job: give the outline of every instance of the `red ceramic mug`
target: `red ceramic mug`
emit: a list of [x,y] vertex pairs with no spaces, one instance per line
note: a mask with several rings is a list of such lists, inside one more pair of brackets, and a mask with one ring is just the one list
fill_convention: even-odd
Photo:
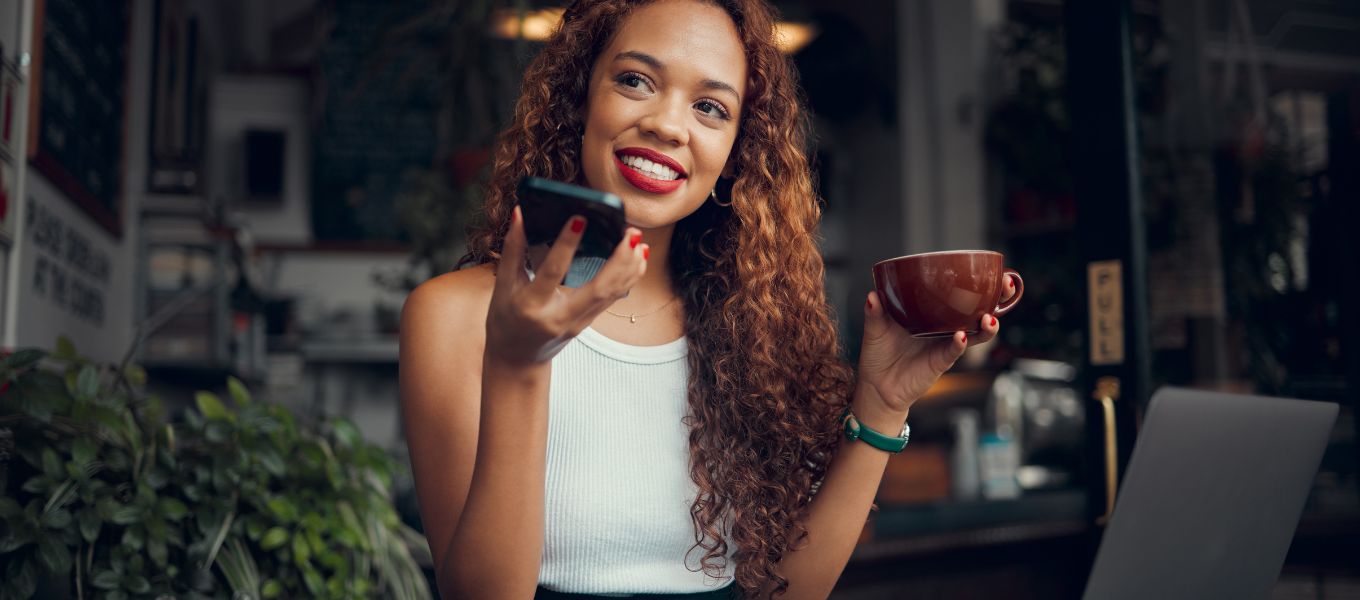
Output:
[[[914,337],[949,337],[959,330],[971,335],[978,333],[981,319],[984,315],[1000,316],[1010,311],[1023,295],[1023,280],[1016,270],[1003,267],[1004,256],[999,252],[978,250],[958,250],[909,255],[882,261],[872,266],[873,277],[880,301],[888,314]],[[1014,279],[1015,294],[1005,302],[999,302],[1008,276]]]

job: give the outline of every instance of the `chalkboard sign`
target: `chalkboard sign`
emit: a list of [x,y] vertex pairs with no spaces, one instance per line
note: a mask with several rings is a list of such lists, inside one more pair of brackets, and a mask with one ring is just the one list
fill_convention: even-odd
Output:
[[130,10],[127,0],[84,2],[77,0],[47,0],[39,2],[35,26],[40,27],[42,44],[35,56],[34,83],[36,100],[33,113],[35,135],[31,141],[30,155],[32,164],[58,188],[115,237],[122,236],[122,177],[129,18]]
[[[411,169],[430,169],[437,149],[437,125],[438,99],[434,78],[409,78],[401,75],[413,71],[408,66],[433,54],[430,48],[388,46],[390,33],[429,6],[421,0],[352,0],[334,3],[333,27],[319,58],[324,75],[324,107],[314,141],[312,218],[314,236],[319,240],[342,241],[405,240],[395,204]],[[442,40],[430,39],[431,48]]]

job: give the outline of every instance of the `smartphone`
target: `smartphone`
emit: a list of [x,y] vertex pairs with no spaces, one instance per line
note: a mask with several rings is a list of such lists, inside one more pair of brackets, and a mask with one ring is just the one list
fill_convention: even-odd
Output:
[[623,238],[626,225],[623,203],[618,196],[584,187],[537,177],[525,177],[519,184],[517,190],[518,204],[521,210],[527,242],[530,246],[544,244],[551,246],[573,215],[582,215],[587,221],[583,237],[574,255],[572,263],[562,283],[569,287],[581,287],[595,275]]

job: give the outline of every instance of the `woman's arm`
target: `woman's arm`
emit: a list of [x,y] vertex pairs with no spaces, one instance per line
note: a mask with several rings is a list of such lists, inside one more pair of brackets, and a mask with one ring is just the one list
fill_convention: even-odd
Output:
[[493,277],[489,269],[481,267],[444,275],[418,287],[408,298],[402,314],[400,372],[403,423],[410,452],[423,522],[433,555],[441,596],[458,598],[531,597],[541,553],[546,426],[547,370],[508,373],[495,367],[484,369],[484,330]]
[[419,287],[408,298],[402,314],[400,372],[403,418],[426,533],[435,563],[438,586],[442,597],[465,599],[533,597],[543,546],[548,397],[551,357],[617,297],[621,297],[645,271],[644,246],[635,246],[640,235],[622,243],[589,285],[566,294],[557,289],[582,235],[567,226],[539,268],[539,279],[530,282],[525,274],[522,219],[516,209],[497,273],[485,266],[443,275]]
[[[803,545],[787,553],[779,566],[789,583],[786,598],[795,599],[811,598],[824,599],[830,594],[846,564],[865,525],[873,499],[879,487],[890,455],[863,442],[849,442],[843,438],[804,520],[808,533]],[[984,343],[994,338],[999,329],[999,321],[989,316],[983,316],[978,333],[971,338],[960,333],[947,340],[920,340],[911,337],[887,317],[874,292],[866,302],[865,329],[856,389],[851,402],[851,409],[861,424],[881,433],[894,435],[901,431],[910,408],[957,359],[969,345]],[[1008,299],[1015,291],[1009,287],[1003,294]]]

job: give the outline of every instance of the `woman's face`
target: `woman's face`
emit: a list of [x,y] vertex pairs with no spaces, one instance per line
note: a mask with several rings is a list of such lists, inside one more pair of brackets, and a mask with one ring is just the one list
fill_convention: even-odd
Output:
[[707,199],[724,167],[737,135],[747,76],[745,55],[735,24],[721,8],[691,0],[660,0],[637,9],[629,15],[594,64],[588,95],[582,156],[584,174],[590,187],[619,195],[624,202],[629,223],[644,230],[665,227],[692,213]]

